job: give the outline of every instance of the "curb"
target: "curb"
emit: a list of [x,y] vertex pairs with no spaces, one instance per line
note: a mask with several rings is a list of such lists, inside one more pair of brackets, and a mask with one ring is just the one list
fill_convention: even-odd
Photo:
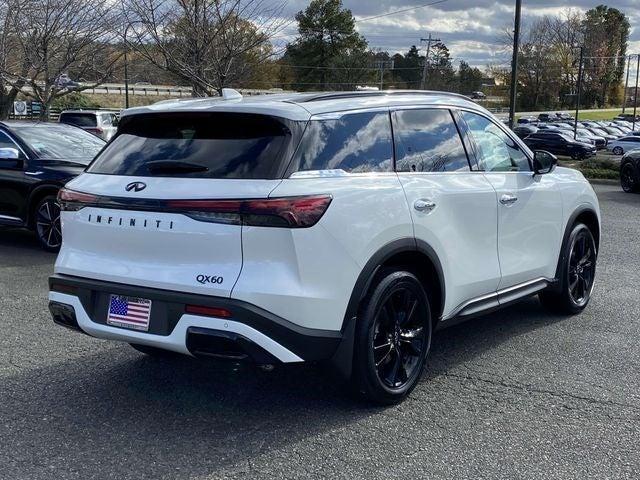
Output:
[[610,185],[619,185],[619,180],[609,179],[595,179],[587,178],[588,181],[593,184]]

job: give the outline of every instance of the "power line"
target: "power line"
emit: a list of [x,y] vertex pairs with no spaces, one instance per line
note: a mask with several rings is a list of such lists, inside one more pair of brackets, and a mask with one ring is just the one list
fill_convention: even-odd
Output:
[[384,17],[415,10],[432,6],[439,4],[444,3],[449,0],[437,0],[437,1],[422,5],[408,8],[382,14],[355,20],[355,23],[358,23],[375,19]]

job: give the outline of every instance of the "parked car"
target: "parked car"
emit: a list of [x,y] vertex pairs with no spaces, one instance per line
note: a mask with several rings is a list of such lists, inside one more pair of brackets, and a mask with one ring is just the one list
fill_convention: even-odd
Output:
[[567,113],[563,112],[556,112],[555,115],[558,121],[574,121],[575,119],[574,117]]
[[616,155],[621,155],[628,151],[640,149],[640,136],[627,136],[615,140],[611,142],[607,145],[607,149]]
[[115,135],[118,123],[118,117],[115,112],[98,110],[64,110],[59,117],[59,122],[64,123],[78,127],[101,138],[106,141],[110,140]]
[[513,132],[521,138],[525,138],[529,135],[533,133],[535,133],[539,130],[537,127],[530,125],[521,125],[513,128]]
[[75,90],[79,88],[81,83],[74,81],[66,74],[62,74],[55,80],[55,87],[59,89]]
[[[615,117],[616,120],[622,120],[630,122],[634,122],[634,115],[632,114],[624,113],[626,114],[621,114]],[[640,115],[635,115],[635,120],[636,122],[640,122]]]
[[24,227],[33,230],[43,248],[49,251],[57,251],[61,243],[60,212],[56,197],[59,189],[69,180],[80,174],[101,148],[105,145],[104,141],[78,128],[62,124],[19,121],[0,121],[0,226]]
[[521,117],[517,119],[517,124],[522,125],[522,124],[526,125],[530,124],[534,124],[538,122],[538,119],[535,117]]
[[600,235],[598,199],[579,171],[556,167],[556,157],[544,151],[533,152],[487,110],[460,95],[430,92],[342,92],[280,95],[276,98],[244,98],[225,89],[221,99],[184,101],[125,110],[118,133],[82,175],[69,183],[59,194],[63,220],[63,243],[50,284],[50,308],[55,322],[96,337],[127,342],[146,354],[161,355],[169,351],[208,357],[249,358],[263,364],[329,360],[368,400],[385,404],[401,401],[419,383],[435,330],[538,293],[547,307],[574,314],[583,310],[591,297]]
[[584,128],[593,134],[602,137],[606,139],[607,143],[607,144],[612,141],[617,140],[618,136],[609,134],[609,133],[599,128],[585,127]]
[[555,154],[569,156],[573,159],[583,159],[588,158],[596,154],[596,148],[593,144],[573,139],[573,137],[563,132],[546,131],[544,132],[540,131],[525,138],[524,141],[530,148],[538,150],[545,150]]
[[486,99],[486,95],[483,92],[479,91],[475,91],[470,94],[470,98],[476,100],[482,100]]
[[619,129],[614,127],[608,126],[603,126],[600,128],[610,134],[619,138],[625,136],[625,134]]
[[541,122],[551,122],[556,120],[558,118],[554,115],[556,114],[546,113],[540,113],[538,116],[538,121]]
[[579,139],[583,138],[591,140],[595,145],[597,149],[602,149],[606,148],[607,143],[607,139],[603,136],[597,135],[585,128],[578,128],[577,131],[578,137]]
[[622,190],[628,193],[640,193],[640,149],[626,153],[621,161],[620,170],[620,177]]

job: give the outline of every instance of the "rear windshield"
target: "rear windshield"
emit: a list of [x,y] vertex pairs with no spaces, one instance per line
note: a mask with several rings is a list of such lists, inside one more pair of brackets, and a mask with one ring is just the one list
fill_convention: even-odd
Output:
[[23,126],[15,128],[15,133],[37,154],[39,159],[45,160],[72,160],[77,163],[88,164],[105,145],[103,140],[81,129],[67,125],[51,124],[32,126]]
[[97,122],[96,115],[91,113],[62,113],[60,116],[60,122],[69,124],[81,127],[97,127]]
[[89,167],[87,171],[93,173],[132,176],[169,176],[194,178],[241,179],[268,179],[279,178],[290,157],[289,149],[293,140],[292,131],[298,128],[293,122],[264,115],[215,112],[211,113],[180,113],[143,115],[127,118],[122,122],[117,136]]

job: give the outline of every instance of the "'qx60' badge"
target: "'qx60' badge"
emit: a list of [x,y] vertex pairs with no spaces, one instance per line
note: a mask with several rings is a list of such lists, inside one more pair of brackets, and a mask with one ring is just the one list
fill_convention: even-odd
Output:
[[125,188],[126,191],[130,192],[132,191],[137,192],[141,191],[146,188],[146,184],[142,182],[133,182],[128,184]]

